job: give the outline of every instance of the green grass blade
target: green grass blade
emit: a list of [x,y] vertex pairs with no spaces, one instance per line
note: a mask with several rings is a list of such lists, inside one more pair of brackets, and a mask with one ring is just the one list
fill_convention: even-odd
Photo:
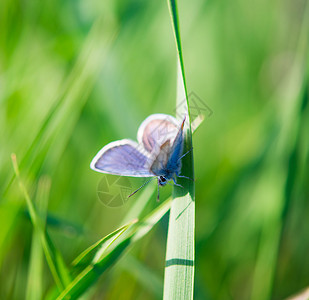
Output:
[[[173,200],[171,208],[167,242],[165,275],[164,286],[164,299],[193,299],[194,282],[195,228],[195,186],[192,180],[178,180],[184,189],[176,187],[173,191]],[[178,68],[177,79],[177,97],[176,104],[177,110],[176,112],[177,116],[188,116],[184,129],[185,135],[184,152],[189,151],[192,147],[192,138],[190,117],[184,68],[181,45],[177,7],[176,1],[170,0],[169,2],[178,55],[177,64]],[[193,151],[183,158],[182,174],[194,180]]]
[[70,278],[68,270],[66,268],[63,258],[59,252],[54,246],[42,223],[40,218],[37,213],[34,205],[20,177],[20,174],[15,154],[12,154],[12,161],[16,177],[18,181],[21,190],[24,196],[29,210],[30,218],[34,228],[38,232],[46,258],[49,267],[57,286],[62,291],[68,282],[69,282]]
[[142,221],[130,225],[124,237],[122,235],[118,238],[111,241],[105,248],[109,250],[102,253],[79,274],[66,288],[59,296],[56,300],[67,299],[76,299],[82,295],[86,290],[93,286],[102,274],[110,267],[119,260],[119,257],[126,251],[128,247],[132,245],[148,233],[159,221],[166,213],[170,207],[171,201],[167,200],[154,210]]
[[[36,227],[33,231],[30,259],[26,295],[26,300],[37,300],[42,299],[42,295],[43,293],[42,289],[43,285],[42,281],[43,277],[43,254],[44,256],[42,245],[40,238],[40,233]],[[50,183],[51,183],[49,178],[44,177],[39,180],[36,201],[42,224],[42,227],[45,227],[47,209],[48,199],[50,188]]]
[[121,235],[133,224],[138,220],[135,220],[117,229],[111,233],[101,239],[92,245],[84,251],[72,262],[73,268],[73,272],[80,271],[93,262],[99,251],[102,251],[102,248],[106,249],[106,247],[104,247],[107,243],[109,244],[116,239]]
[[[178,55],[178,59],[177,60],[179,64],[181,73],[182,80],[181,84],[184,89],[185,93],[185,95],[187,95],[187,91],[185,75],[183,58],[182,51],[181,40],[180,35],[179,22],[177,6],[177,1],[175,0],[168,0],[169,7],[170,9],[170,13],[172,21],[173,29],[174,34],[176,43],[176,47]],[[187,97],[185,97],[181,99],[182,101],[186,99],[187,101]]]

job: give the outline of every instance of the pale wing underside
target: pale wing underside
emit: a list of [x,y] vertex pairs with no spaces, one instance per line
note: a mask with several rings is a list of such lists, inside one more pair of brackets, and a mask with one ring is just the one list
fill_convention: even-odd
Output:
[[182,153],[183,149],[183,128],[185,120],[184,118],[178,131],[177,135],[173,139],[173,143],[171,144],[170,140],[167,140],[160,148],[159,152],[156,156],[150,168],[153,173],[159,176],[167,172],[173,174],[177,174],[180,172],[181,164],[180,157]]
[[172,144],[176,136],[179,129],[179,122],[173,117],[169,115],[163,114],[153,114],[146,118],[142,123],[139,128],[137,137],[140,144],[142,144],[147,151],[151,153],[156,153],[156,155],[159,150],[160,152],[160,148],[166,141],[170,140],[171,145]]
[[138,177],[150,177],[155,175],[150,171],[149,165],[151,164],[149,156],[143,148],[142,146],[131,140],[120,140],[111,143],[102,148],[94,158],[91,163],[90,167],[94,170],[103,173],[111,174],[116,175]]
[[150,168],[153,173],[158,176],[162,175],[162,170],[166,169],[166,167],[170,153],[171,148],[170,141],[168,140],[160,147],[160,151],[159,153],[154,160]]

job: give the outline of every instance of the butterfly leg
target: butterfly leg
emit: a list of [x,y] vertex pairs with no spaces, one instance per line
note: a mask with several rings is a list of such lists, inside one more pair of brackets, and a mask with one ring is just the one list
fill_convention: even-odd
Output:
[[183,186],[179,184],[176,183],[172,184],[168,182],[167,184],[171,186],[177,186],[183,188]]
[[172,179],[174,183],[174,185],[179,187],[184,188],[182,185],[176,183],[176,182],[175,178],[172,178]]
[[184,178],[188,179],[192,181],[196,181],[195,180],[189,177],[183,175],[179,175],[176,177]]

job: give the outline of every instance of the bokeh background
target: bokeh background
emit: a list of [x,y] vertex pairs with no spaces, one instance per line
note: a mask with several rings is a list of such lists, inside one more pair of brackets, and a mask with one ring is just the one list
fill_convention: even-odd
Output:
[[[195,299],[283,299],[309,286],[309,170],[308,43],[309,9],[307,0],[212,1],[179,1],[179,14],[188,91],[197,96],[191,99],[192,111],[201,109],[193,100],[197,98],[212,111],[204,110],[205,120],[193,136],[196,179],[196,260]],[[139,124],[151,113],[175,113],[176,53],[167,1],[119,0],[36,1],[0,0],[0,179],[1,187],[0,210],[0,299],[24,299],[27,284],[32,233],[32,227],[25,202],[15,181],[10,155],[16,153],[23,179],[34,199],[41,181],[51,183],[48,206],[47,229],[68,264],[84,249],[119,226],[128,210],[135,202],[135,196],[118,208],[106,207],[97,197],[97,188],[103,175],[89,169],[89,163],[98,150],[107,143],[122,138],[135,138]],[[162,294],[168,215],[158,226],[102,277],[88,295],[88,299],[160,299]],[[54,284],[48,268],[45,263],[42,289],[44,297]],[[171,187],[166,187],[162,192],[162,200],[171,194]],[[143,181],[139,179],[129,179],[133,187],[138,187]],[[154,196],[148,207],[149,211],[158,205]]]

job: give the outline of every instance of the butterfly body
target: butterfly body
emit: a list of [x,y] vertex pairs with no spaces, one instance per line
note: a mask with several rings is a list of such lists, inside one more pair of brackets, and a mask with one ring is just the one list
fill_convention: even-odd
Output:
[[142,177],[158,177],[158,186],[164,186],[171,180],[175,181],[176,177],[179,176],[181,168],[181,157],[183,150],[183,145],[184,137],[183,130],[185,119],[180,123],[173,116],[162,114],[154,114],[145,119],[140,126],[137,135],[138,143],[127,139],[117,141],[110,143],[101,149],[91,162],[90,166],[93,170],[104,173],[123,176]]

